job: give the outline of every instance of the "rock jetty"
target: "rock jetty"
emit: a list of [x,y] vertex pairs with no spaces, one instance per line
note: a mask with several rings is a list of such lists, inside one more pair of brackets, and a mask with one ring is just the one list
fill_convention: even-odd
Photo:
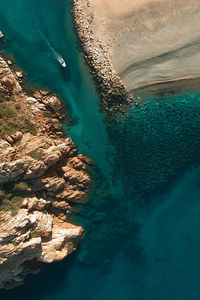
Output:
[[119,109],[122,105],[130,101],[131,97],[128,93],[122,81],[116,73],[114,69],[111,61],[108,55],[108,45],[104,45],[101,40],[96,40],[93,34],[92,26],[93,20],[93,15],[89,13],[90,1],[88,0],[74,0],[72,10],[77,31],[82,47],[85,57],[86,61],[90,67],[91,73],[95,81],[97,88],[102,100],[103,108],[107,110]]

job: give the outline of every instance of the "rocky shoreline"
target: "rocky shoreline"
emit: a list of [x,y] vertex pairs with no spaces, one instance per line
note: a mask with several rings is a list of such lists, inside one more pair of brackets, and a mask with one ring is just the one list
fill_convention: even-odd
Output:
[[0,117],[1,121],[0,132],[0,262],[0,288],[12,288],[22,284],[27,274],[38,272],[39,268],[38,263],[50,263],[64,258],[75,250],[82,236],[83,228],[68,222],[68,216],[77,204],[86,202],[92,186],[90,171],[92,162],[84,154],[77,154],[77,147],[70,138],[66,138],[61,123],[65,116],[62,111],[64,106],[58,96],[46,90],[33,91],[31,95],[25,93],[24,77],[21,71],[15,71],[15,63],[11,60],[0,57]]
[[75,25],[81,44],[84,53],[85,59],[90,68],[92,74],[96,84],[97,90],[101,97],[103,110],[104,109],[108,111],[119,110],[125,104],[132,102],[132,96],[128,93],[124,84],[120,78],[116,73],[114,69],[111,61],[108,56],[108,45],[104,45],[100,40],[95,40],[92,29],[93,16],[89,13],[88,9],[90,6],[90,0],[73,0],[72,12],[73,14]]

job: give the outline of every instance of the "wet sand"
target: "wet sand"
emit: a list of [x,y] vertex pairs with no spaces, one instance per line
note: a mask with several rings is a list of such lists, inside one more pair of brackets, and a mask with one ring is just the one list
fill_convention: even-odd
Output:
[[199,31],[200,21],[200,2],[197,0],[127,0],[122,1],[118,0],[91,0],[86,2],[84,13],[92,18],[91,27],[91,33],[94,38],[94,42],[99,41],[108,48],[108,56],[111,61],[116,72],[120,77],[129,91],[133,91],[149,85],[180,80],[188,80],[200,78],[200,59],[199,55],[200,45],[200,35]]

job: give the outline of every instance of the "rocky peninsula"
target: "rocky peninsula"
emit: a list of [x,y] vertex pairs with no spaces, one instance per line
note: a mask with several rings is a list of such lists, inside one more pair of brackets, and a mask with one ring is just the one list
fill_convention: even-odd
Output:
[[12,288],[22,284],[25,277],[31,273],[37,273],[40,267],[40,263],[49,263],[60,260],[75,251],[83,232],[83,228],[68,222],[68,216],[77,203],[86,203],[92,184],[90,172],[92,162],[83,154],[77,154],[77,147],[70,138],[66,138],[61,123],[65,118],[62,102],[58,96],[46,90],[36,90],[28,89],[23,74],[11,59],[1,55],[0,60],[0,188],[0,288]]

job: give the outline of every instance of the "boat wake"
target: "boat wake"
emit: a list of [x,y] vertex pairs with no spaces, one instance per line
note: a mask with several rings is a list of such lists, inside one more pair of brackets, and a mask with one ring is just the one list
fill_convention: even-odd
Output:
[[65,61],[61,55],[57,53],[51,44],[40,30],[39,31],[39,32],[46,45],[47,45],[51,52],[53,58],[57,60],[63,68],[67,68],[65,67],[67,66]]

